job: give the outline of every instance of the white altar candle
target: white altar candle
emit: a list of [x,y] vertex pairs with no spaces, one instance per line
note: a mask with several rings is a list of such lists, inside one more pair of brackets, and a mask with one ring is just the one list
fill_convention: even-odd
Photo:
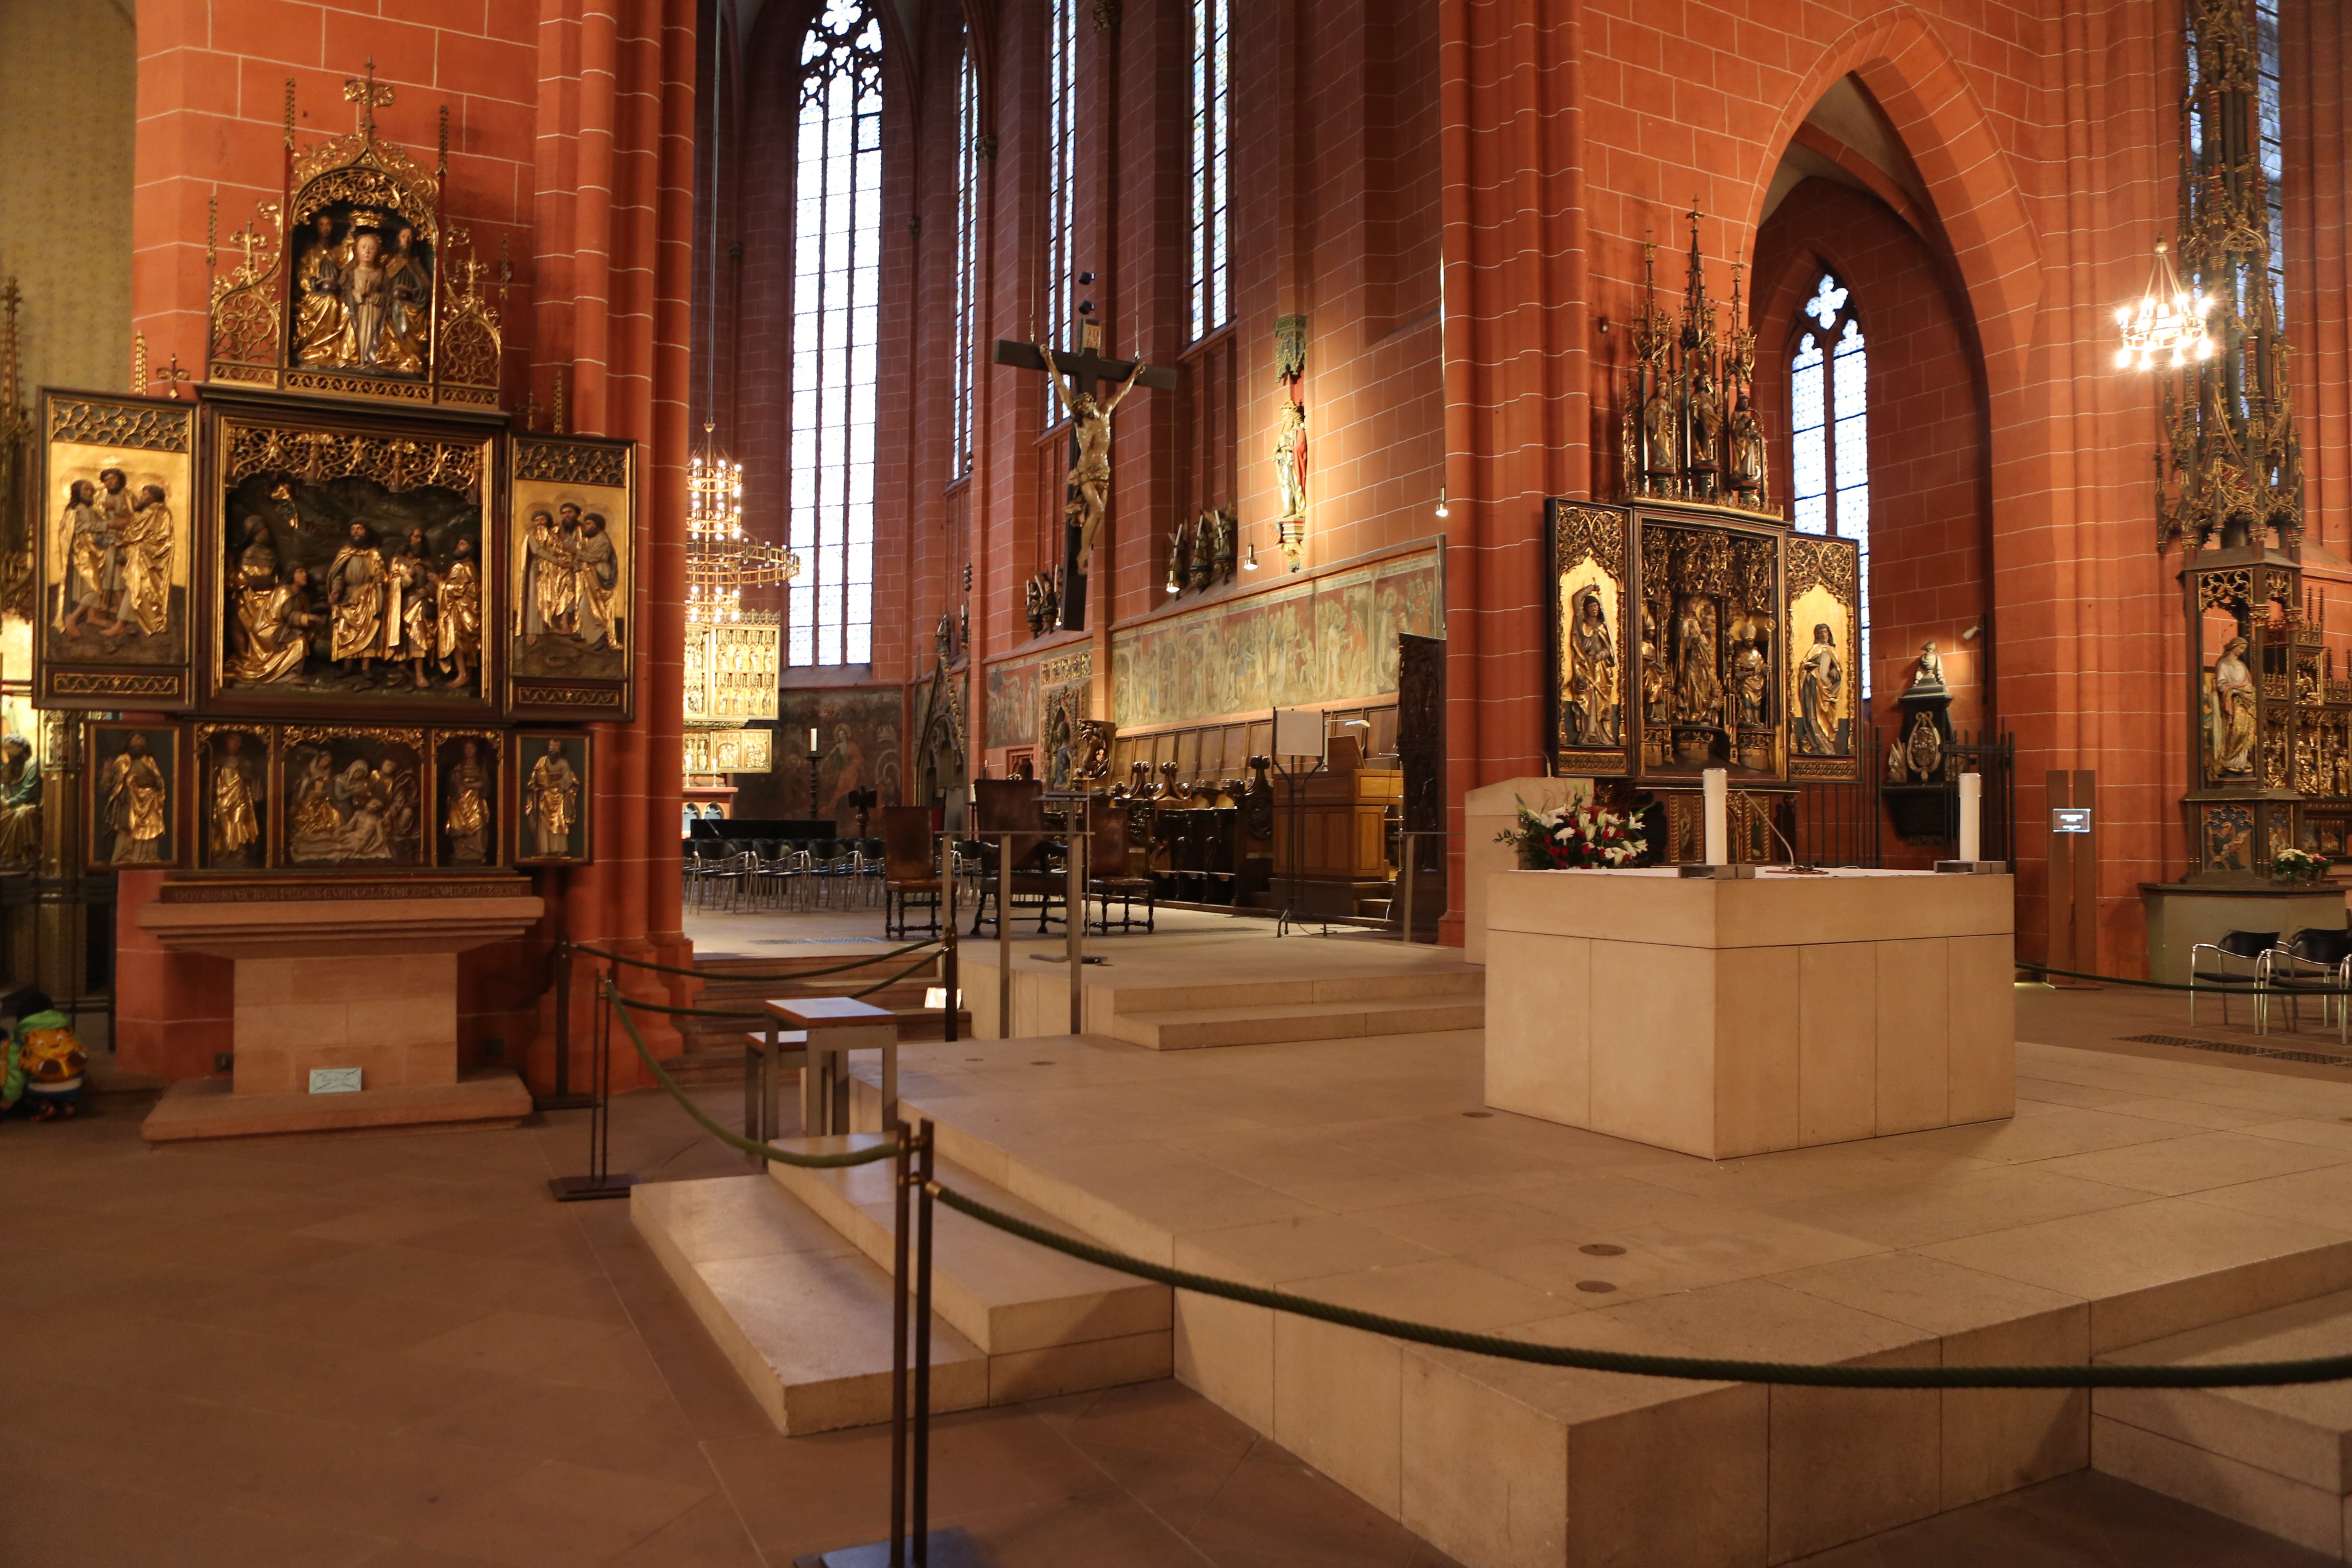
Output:
[[1709,768],[1703,772],[1704,795],[1704,859],[1707,865],[1723,865],[1728,863],[1727,842],[1727,771],[1720,768]]
[[818,729],[813,726],[809,731],[809,740],[808,744],[810,752],[814,752],[818,750]]
[[1958,777],[1958,859],[1973,864],[1980,858],[1980,815],[1981,776],[1975,773],[1965,773]]

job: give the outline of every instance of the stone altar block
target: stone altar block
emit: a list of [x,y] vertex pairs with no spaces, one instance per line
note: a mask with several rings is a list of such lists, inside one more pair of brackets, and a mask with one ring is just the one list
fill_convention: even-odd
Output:
[[1500,872],[1488,880],[1486,1100],[1494,1107],[1717,1160],[2008,1117],[2015,1108],[2012,877],[1850,869],[1804,877],[1762,869],[1753,879],[1683,879],[1669,868]]
[[1465,962],[1475,963],[1486,963],[1487,878],[1496,873],[1517,869],[1518,862],[1516,847],[1496,841],[1498,834],[1516,828],[1520,804],[1537,812],[1566,805],[1590,805],[1595,787],[1591,777],[1519,776],[1465,792],[1464,802]]
[[[165,948],[234,961],[234,1079],[227,1094],[216,1079],[184,1082],[168,1093],[142,1130],[151,1142],[363,1127],[511,1121],[530,1112],[530,1092],[509,1068],[460,1076],[457,1059],[457,953],[521,935],[541,919],[544,904],[522,877],[478,876],[331,881],[314,879],[166,879],[158,900],[139,910],[137,919]],[[362,1088],[356,1092],[309,1093],[312,1069],[360,1068]]]

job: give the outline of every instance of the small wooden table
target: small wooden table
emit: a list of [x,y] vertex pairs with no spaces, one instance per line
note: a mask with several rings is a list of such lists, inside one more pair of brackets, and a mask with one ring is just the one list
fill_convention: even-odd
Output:
[[882,1052],[882,1122],[886,1129],[895,1122],[898,1100],[898,1022],[892,1012],[852,998],[769,999],[762,1004],[770,1021],[770,1057],[772,1063],[781,1032],[804,1031],[807,1044],[802,1079],[803,1131],[811,1137],[849,1132],[849,1052],[873,1048]]

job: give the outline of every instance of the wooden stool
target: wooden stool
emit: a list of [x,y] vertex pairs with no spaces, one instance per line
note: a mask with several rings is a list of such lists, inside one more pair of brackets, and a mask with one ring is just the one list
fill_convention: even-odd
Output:
[[898,1098],[898,1023],[893,1012],[851,998],[770,999],[763,1004],[772,1031],[804,1030],[806,1044],[802,1080],[803,1131],[807,1136],[840,1135],[849,1131],[849,1052],[864,1048],[882,1052],[882,1123],[886,1129],[895,1123]]

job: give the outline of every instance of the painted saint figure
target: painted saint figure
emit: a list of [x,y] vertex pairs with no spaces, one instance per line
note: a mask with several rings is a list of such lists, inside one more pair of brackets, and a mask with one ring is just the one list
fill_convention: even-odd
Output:
[[460,760],[449,769],[445,784],[449,803],[444,824],[451,863],[479,864],[488,858],[489,816],[488,798],[490,783],[488,770],[480,763],[478,742],[469,739],[463,742]]
[[149,751],[146,735],[134,731],[129,738],[125,751],[108,763],[98,783],[100,821],[111,836],[109,863],[116,865],[153,864],[162,860],[168,819],[168,788],[161,768]]
[[619,575],[618,555],[603,514],[589,511],[583,518],[573,548],[575,566],[574,612],[577,632],[585,647],[619,647],[614,633],[616,617],[614,601]]
[[340,254],[334,243],[335,221],[330,213],[316,215],[311,243],[301,261],[299,284],[302,294],[296,313],[294,334],[295,355],[305,365],[331,365],[339,363],[347,315],[343,299],[343,273],[349,260],[348,244]]
[[1676,673],[1675,689],[1675,717],[1677,721],[1719,725],[1723,716],[1723,687],[1717,665],[1716,608],[1712,601],[1694,595],[1685,599],[1675,630]]
[[2253,774],[2256,702],[2253,676],[2246,659],[2250,643],[2244,636],[2236,636],[2225,642],[2210,674],[2211,705],[2209,744],[2210,766],[2216,775],[2242,777]]
[[111,610],[112,589],[117,577],[115,549],[97,501],[97,486],[90,480],[80,479],[68,486],[63,520],[68,532],[68,575],[58,626],[59,632],[69,633],[83,626],[93,613],[105,614]]
[[1576,739],[1585,743],[1615,744],[1621,741],[1620,714],[1617,695],[1617,656],[1600,585],[1589,584],[1575,595],[1570,638],[1572,679],[1581,682],[1585,717]]
[[173,519],[163,486],[149,484],[142,487],[130,521],[117,535],[119,570],[122,591],[110,635],[117,635],[133,626],[142,637],[154,637],[168,628],[171,581],[175,543]]
[[533,828],[536,855],[541,858],[564,858],[572,856],[571,835],[579,816],[580,781],[557,738],[548,740],[545,754],[536,759],[522,795],[522,814]]
[[1283,507],[1281,516],[1286,520],[1304,517],[1307,495],[1306,481],[1307,431],[1303,405],[1287,397],[1283,401],[1280,425],[1273,454]]
[[330,566],[328,596],[333,623],[330,658],[347,669],[356,658],[363,670],[373,669],[374,659],[384,652],[384,615],[388,583],[385,563],[366,523],[355,521],[350,525],[348,542],[338,552]]
[[212,797],[207,808],[210,859],[215,866],[252,865],[260,837],[258,809],[260,792],[253,760],[243,753],[243,735],[232,731],[220,735],[222,752],[214,761]]
[[1813,643],[1797,667],[1797,717],[1791,735],[1797,752],[1811,756],[1837,756],[1846,754],[1841,741],[1842,705],[1844,673],[1831,626],[1818,623],[1813,630]]
[[42,842],[41,810],[43,785],[42,771],[33,756],[30,743],[24,735],[11,734],[0,741],[0,865],[26,868],[37,864]]
[[436,593],[438,605],[437,658],[445,673],[451,673],[451,684],[463,689],[472,682],[472,669],[478,665],[481,634],[481,598],[479,575],[470,538],[461,537],[456,542],[452,562],[446,574],[439,578]]

